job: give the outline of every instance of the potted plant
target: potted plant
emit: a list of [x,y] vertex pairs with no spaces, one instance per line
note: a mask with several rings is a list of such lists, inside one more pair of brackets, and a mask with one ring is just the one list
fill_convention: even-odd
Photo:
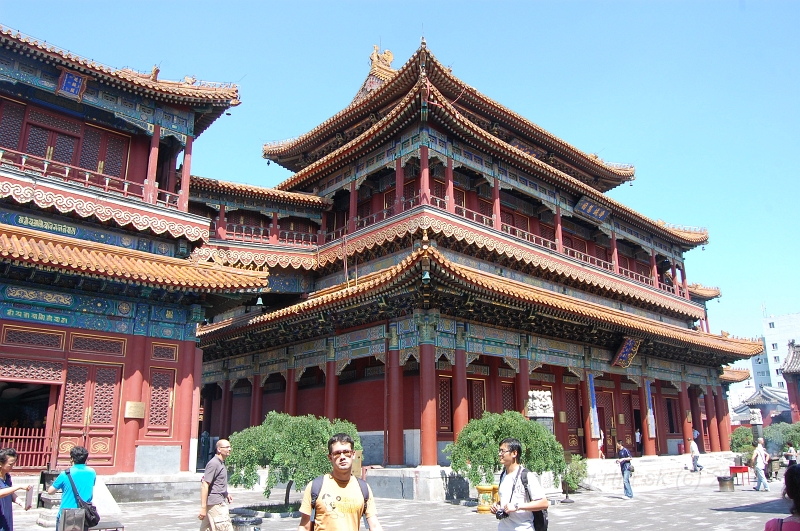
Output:
[[528,420],[518,412],[508,411],[502,414],[484,413],[483,418],[471,420],[460,432],[455,442],[447,445],[442,452],[449,455],[453,471],[469,480],[478,492],[478,513],[488,512],[493,499],[492,486],[495,472],[500,471],[501,465],[498,455],[499,444],[504,438],[513,437],[521,441],[523,449],[520,461],[522,465],[538,474],[549,471],[556,477],[563,475],[566,468],[562,447],[551,433],[539,423]]

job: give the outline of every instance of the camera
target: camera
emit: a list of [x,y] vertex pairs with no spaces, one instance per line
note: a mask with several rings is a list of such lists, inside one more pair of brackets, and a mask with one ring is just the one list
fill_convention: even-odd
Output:
[[509,517],[508,513],[501,509],[495,513],[495,516],[497,520],[501,520]]

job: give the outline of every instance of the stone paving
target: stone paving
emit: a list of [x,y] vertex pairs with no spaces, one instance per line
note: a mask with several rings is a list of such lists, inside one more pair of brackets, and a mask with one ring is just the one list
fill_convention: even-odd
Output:
[[[617,531],[703,528],[716,531],[761,530],[768,519],[788,513],[788,505],[781,497],[781,482],[771,482],[771,492],[755,492],[750,485],[736,486],[735,492],[719,492],[716,478],[708,474],[691,474],[687,472],[670,487],[638,493],[634,490],[634,500],[625,500],[621,493],[581,492],[570,496],[574,503],[553,505],[550,510],[550,530],[583,531],[590,527],[592,531],[612,530]],[[423,502],[388,499],[376,499],[383,528],[408,531],[453,530],[469,529],[480,531],[496,531],[497,522],[492,515],[478,515],[474,506],[439,502]],[[200,527],[197,518],[198,498],[176,501],[120,504],[121,515],[111,517],[124,523],[126,531],[195,531]],[[15,530],[42,531],[46,528],[36,526],[36,510],[25,513],[15,506]],[[298,517],[264,519],[260,530],[296,531],[299,521]],[[234,507],[264,503],[264,499],[259,492],[233,489]],[[283,490],[273,492],[270,501],[283,501]],[[300,493],[292,492],[291,501],[299,500]]]

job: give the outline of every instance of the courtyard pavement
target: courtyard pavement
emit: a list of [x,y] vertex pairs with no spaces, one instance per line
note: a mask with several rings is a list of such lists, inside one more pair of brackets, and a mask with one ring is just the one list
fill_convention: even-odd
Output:
[[[789,514],[789,505],[781,497],[782,481],[771,482],[771,492],[754,492],[751,485],[735,486],[735,492],[719,492],[716,478],[709,474],[692,474],[687,472],[675,480],[676,485],[640,493],[635,492],[633,500],[625,500],[621,493],[581,492],[569,496],[575,503],[552,505],[549,512],[551,530],[592,531],[612,530],[617,531],[703,528],[716,531],[761,530],[768,519]],[[475,505],[440,502],[423,502],[376,498],[379,518],[384,529],[408,531],[461,530],[494,531],[498,526],[493,515],[477,515]],[[197,519],[199,492],[198,499],[120,504],[122,515],[111,517],[125,524],[126,531],[195,531],[200,527]],[[45,531],[36,524],[36,509],[25,513],[14,506],[15,530]],[[268,518],[259,526],[261,530],[296,531],[299,521],[296,517]],[[234,508],[266,502],[260,492],[233,488]],[[274,490],[269,500],[275,502],[283,501],[284,490]],[[292,491],[291,501],[299,500],[300,493]]]

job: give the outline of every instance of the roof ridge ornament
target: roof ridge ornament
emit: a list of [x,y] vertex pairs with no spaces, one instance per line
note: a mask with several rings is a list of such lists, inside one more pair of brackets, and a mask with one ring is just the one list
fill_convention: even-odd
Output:
[[375,75],[384,81],[393,76],[396,71],[391,66],[394,56],[390,50],[386,49],[381,53],[379,53],[379,45],[373,45],[373,51],[370,56],[371,67],[370,74]]

